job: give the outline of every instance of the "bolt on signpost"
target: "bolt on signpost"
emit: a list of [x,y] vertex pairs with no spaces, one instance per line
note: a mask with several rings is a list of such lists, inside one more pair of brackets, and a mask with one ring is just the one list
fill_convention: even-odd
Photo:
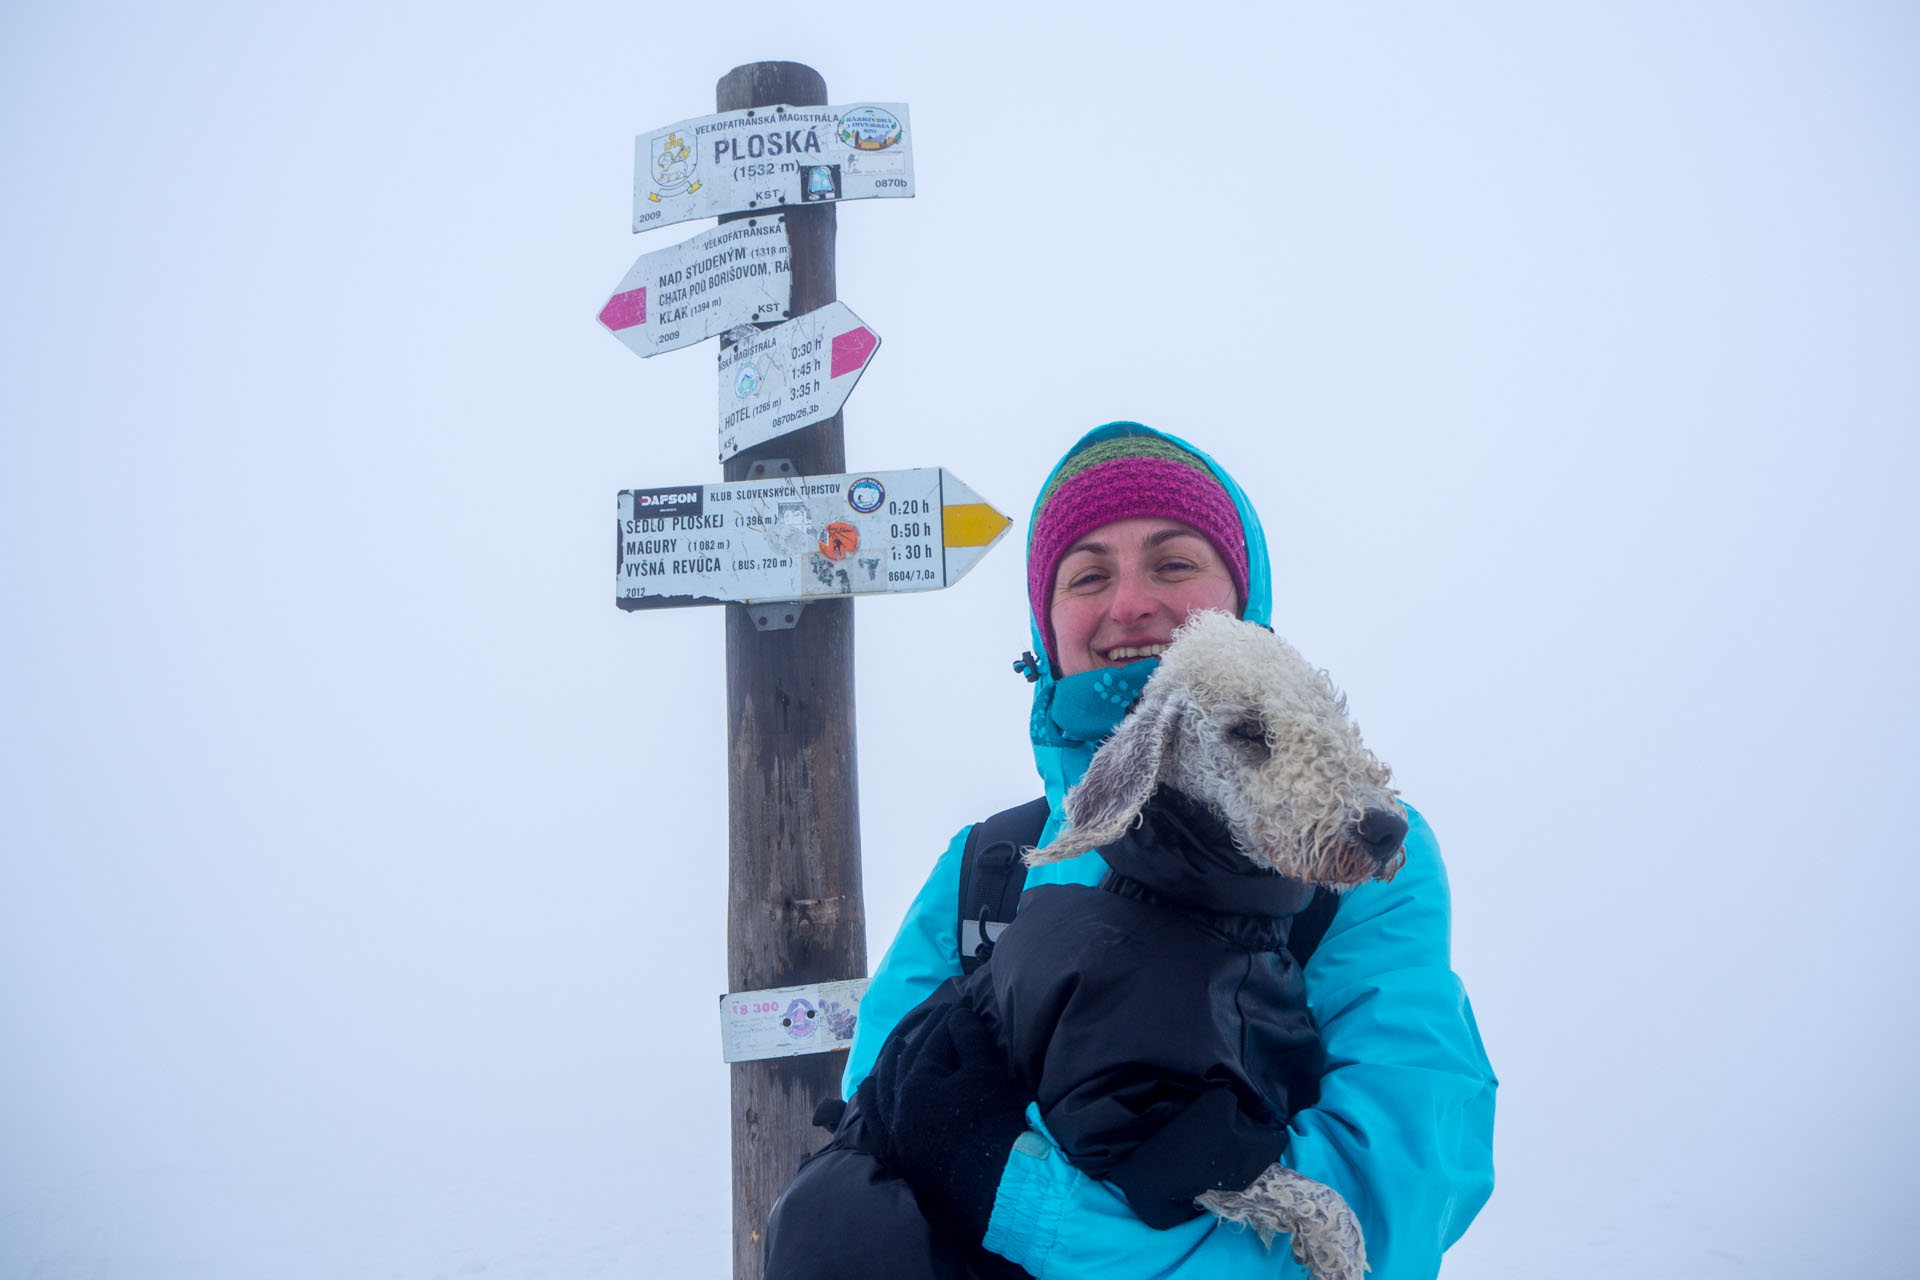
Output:
[[908,108],[896,102],[830,106],[819,73],[795,63],[765,62],[738,67],[717,82],[717,114],[681,121],[637,136],[634,231],[715,216],[713,230],[641,257],[600,311],[600,323],[642,357],[719,337],[717,433],[724,479],[622,490],[617,498],[616,602],[625,611],[724,603],[728,683],[729,825],[728,986],[720,1002],[723,1059],[732,1065],[733,1260],[737,1280],[760,1280],[766,1215],[809,1148],[812,1109],[837,1088],[855,1023],[866,974],[854,749],[852,596],[938,590],[959,579],[1011,523],[943,467],[848,472],[840,410],[879,345],[879,336],[835,297],[836,203],[914,194]]

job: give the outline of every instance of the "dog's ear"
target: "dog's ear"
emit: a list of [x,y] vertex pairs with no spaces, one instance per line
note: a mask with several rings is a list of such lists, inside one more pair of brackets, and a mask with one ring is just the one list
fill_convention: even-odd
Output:
[[1141,699],[1094,756],[1084,776],[1066,796],[1066,811],[1071,824],[1051,843],[1026,855],[1030,866],[1071,858],[1119,838],[1138,818],[1141,810],[1159,783],[1165,753],[1179,727],[1181,717],[1192,708],[1183,692],[1165,692],[1150,681]]

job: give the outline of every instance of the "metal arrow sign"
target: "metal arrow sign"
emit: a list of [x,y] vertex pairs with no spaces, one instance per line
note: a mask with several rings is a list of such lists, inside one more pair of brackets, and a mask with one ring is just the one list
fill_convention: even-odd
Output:
[[633,230],[638,231],[692,219],[792,205],[876,197],[911,197],[914,193],[911,141],[906,104],[885,103],[848,106],[769,106],[693,118],[637,136]]
[[743,450],[827,419],[839,412],[881,341],[844,303],[835,302],[765,331],[746,329],[732,346],[723,347],[718,360],[719,458],[723,462]]
[[790,249],[783,214],[730,222],[675,246],[640,256],[598,315],[601,324],[642,357],[691,345],[749,322],[779,321],[787,317],[791,288]]
[[754,603],[941,589],[960,579],[1004,533],[1011,521],[941,467],[908,470],[739,481],[620,491],[617,510],[616,599],[620,608],[630,610],[729,602]]

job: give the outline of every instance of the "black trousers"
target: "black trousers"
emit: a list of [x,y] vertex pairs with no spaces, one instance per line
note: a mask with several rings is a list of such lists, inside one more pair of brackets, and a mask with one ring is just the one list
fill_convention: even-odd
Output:
[[830,1144],[806,1160],[769,1215],[765,1241],[765,1280],[974,1280],[986,1276],[1027,1275],[1023,1270],[976,1247],[969,1249],[933,1229],[907,1184],[861,1144],[868,1125],[856,1103],[850,1104]]

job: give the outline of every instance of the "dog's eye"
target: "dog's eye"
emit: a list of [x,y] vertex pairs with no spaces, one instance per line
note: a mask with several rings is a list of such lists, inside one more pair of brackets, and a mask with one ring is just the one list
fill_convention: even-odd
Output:
[[1248,718],[1231,725],[1228,730],[1229,735],[1238,743],[1257,750],[1263,756],[1269,753],[1269,747],[1265,725],[1257,719]]

